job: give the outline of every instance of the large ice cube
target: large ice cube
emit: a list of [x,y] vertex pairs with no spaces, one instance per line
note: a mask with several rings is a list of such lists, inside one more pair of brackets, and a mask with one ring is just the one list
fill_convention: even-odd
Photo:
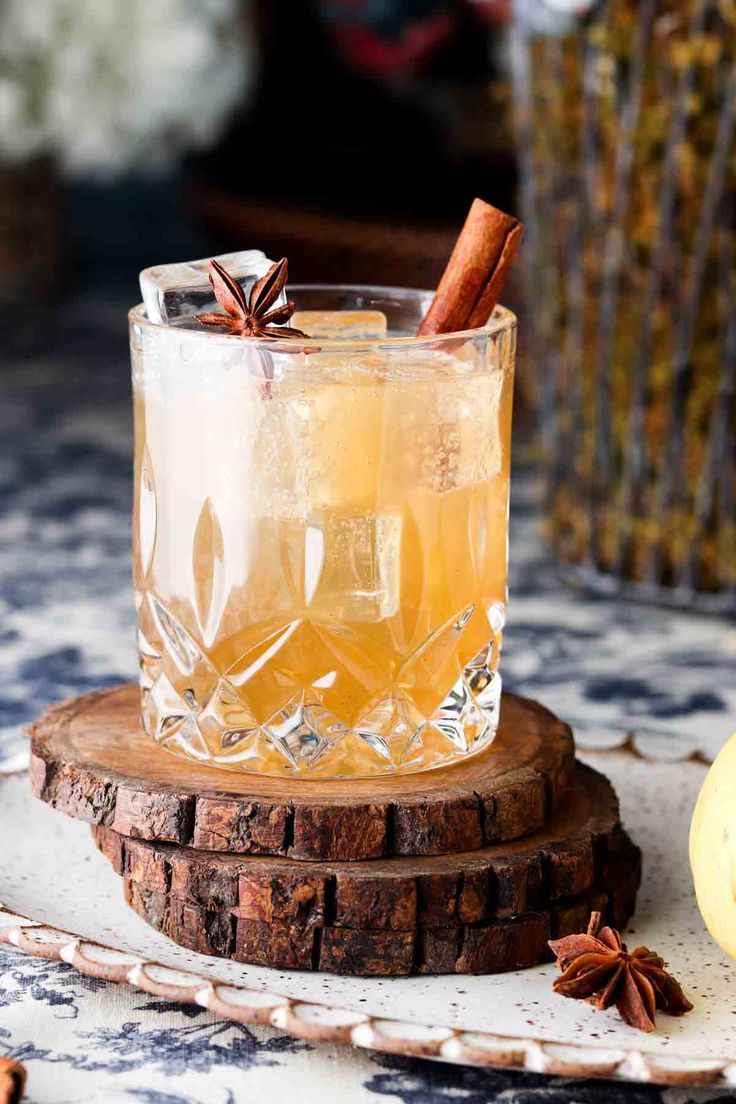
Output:
[[287,477],[300,499],[300,512],[306,516],[339,509],[343,513],[357,514],[372,509],[376,501],[377,483],[381,470],[382,412],[382,387],[367,374],[352,370],[349,359],[344,364],[339,356],[323,352],[308,358],[309,379],[297,371],[274,388],[268,417],[276,424],[277,416],[281,427],[275,435],[272,464],[276,477],[286,485]]
[[394,616],[398,610],[399,594],[401,518],[393,515],[348,515],[334,514],[325,516],[311,528],[308,538],[305,571],[305,589],[310,611],[336,622],[375,622]]
[[[143,300],[148,318],[155,323],[164,323],[214,309],[216,303],[208,277],[209,257],[193,261],[152,266],[143,270],[139,277]],[[215,258],[237,281],[247,294],[255,281],[266,273],[273,262],[260,250],[247,250],[220,255]],[[275,301],[274,306],[287,300],[284,293]]]
[[501,442],[502,406],[505,397],[503,373],[486,372],[442,378],[439,374],[435,380],[416,380],[410,388],[392,388],[385,405],[384,422],[388,434],[384,442],[385,455],[401,459],[401,477],[421,490],[443,493],[485,481],[500,474],[503,461]]
[[294,313],[291,325],[315,338],[327,339],[380,340],[387,337],[387,317],[383,312],[371,310],[302,310]]

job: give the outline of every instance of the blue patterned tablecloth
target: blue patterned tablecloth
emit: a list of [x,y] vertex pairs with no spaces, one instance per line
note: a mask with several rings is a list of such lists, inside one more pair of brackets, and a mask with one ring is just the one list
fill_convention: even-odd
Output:
[[[130,577],[131,417],[124,309],[106,303],[80,302],[57,316],[26,313],[3,320],[0,353],[0,759],[8,760],[24,748],[22,726],[55,700],[131,678],[136,669]],[[327,1091],[343,1104],[385,1099],[413,1104],[507,1101],[511,1104],[623,1101],[672,1103],[727,1096],[590,1082],[584,1084],[506,1072],[484,1072],[297,1041],[271,1031],[224,1023],[203,1010],[155,1000],[121,986],[85,978],[68,967],[0,949],[0,1054],[23,1059],[29,1071],[29,1102],[135,1101],[163,1104],[300,1099],[300,1104],[322,1102]],[[528,478],[518,478],[513,491],[511,608],[503,665],[506,685],[540,698],[576,726],[582,738],[593,744],[619,741],[632,730],[653,754],[682,755],[698,748],[712,755],[726,738],[736,719],[736,628],[726,622],[588,598],[564,589],[537,538],[533,488]],[[0,844],[0,900],[2,892],[2,840]]]

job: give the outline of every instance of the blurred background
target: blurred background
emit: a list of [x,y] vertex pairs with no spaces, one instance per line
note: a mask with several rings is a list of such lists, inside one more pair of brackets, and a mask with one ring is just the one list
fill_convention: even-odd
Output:
[[96,3],[92,0],[3,0],[0,42],[0,292],[5,299],[25,300],[29,294],[68,295],[91,290],[135,301],[137,272],[150,264],[258,245],[274,256],[289,253],[292,278],[358,280],[435,286],[469,202],[479,190],[500,207],[514,207],[514,170],[501,54],[507,12],[503,0],[174,0]]

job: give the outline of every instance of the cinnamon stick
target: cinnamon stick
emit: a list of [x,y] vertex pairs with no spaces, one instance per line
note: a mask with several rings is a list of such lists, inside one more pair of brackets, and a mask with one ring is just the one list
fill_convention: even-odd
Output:
[[476,197],[472,205],[429,309],[417,332],[419,336],[446,333],[485,325],[498,301],[510,267],[514,260],[520,244],[523,228],[521,222]]
[[19,1061],[6,1058],[0,1058],[0,1104],[19,1104],[24,1091],[26,1080],[26,1069]]

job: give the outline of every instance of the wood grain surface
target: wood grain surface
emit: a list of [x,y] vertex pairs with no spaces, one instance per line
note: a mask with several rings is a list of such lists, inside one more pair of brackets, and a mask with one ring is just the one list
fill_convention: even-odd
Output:
[[125,900],[143,919],[183,947],[200,953],[273,968],[316,970],[354,976],[406,976],[412,974],[493,973],[533,966],[550,958],[546,941],[586,929],[591,911],[598,910],[616,927],[623,927],[633,912],[639,877],[638,862],[622,860],[605,868],[600,884],[572,898],[550,902],[547,907],[509,917],[472,923],[452,922],[410,930],[350,928],[337,924],[305,925],[284,920],[265,921],[249,919],[230,909],[208,909],[164,892],[146,888],[128,876],[124,880]]
[[570,728],[536,702],[509,694],[503,696],[498,734],[490,748],[454,766],[406,776],[327,781],[242,774],[182,761],[147,736],[140,725],[138,688],[130,683],[55,705],[31,727],[31,777],[34,795],[68,815],[140,839],[174,843],[208,851],[289,857],[311,861],[356,861],[387,856],[438,855],[482,848],[493,842],[514,839],[538,830],[565,797],[574,768],[574,742]]
[[127,899],[144,918],[187,948],[259,964],[352,973],[489,972],[539,961],[538,940],[585,928],[591,908],[603,907],[621,924],[631,915],[640,875],[640,854],[620,825],[616,796],[608,780],[588,767],[578,766],[567,808],[533,837],[452,856],[396,858],[356,863],[301,863],[286,859],[199,853],[191,849],[130,839],[103,826],[92,829],[98,846],[125,880]]

